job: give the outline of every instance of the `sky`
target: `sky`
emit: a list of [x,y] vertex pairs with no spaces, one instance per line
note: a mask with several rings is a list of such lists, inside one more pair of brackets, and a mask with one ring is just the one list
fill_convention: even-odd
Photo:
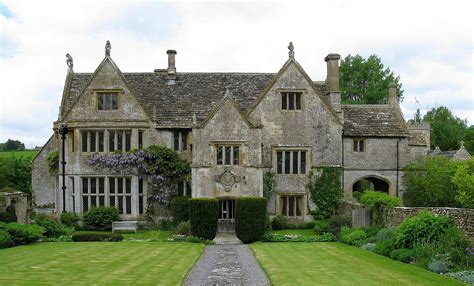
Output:
[[177,49],[176,64],[178,72],[278,72],[288,57],[287,43],[293,41],[297,60],[313,80],[324,80],[326,76],[325,56],[329,53],[339,53],[343,57],[358,54],[365,57],[375,54],[401,79],[405,98],[401,105],[406,120],[412,118],[418,107],[424,115],[432,107],[446,106],[457,116],[474,125],[473,66],[473,1],[366,1],[286,1],[262,2],[220,1],[216,2],[96,1],[0,1],[0,143],[10,138],[24,142],[28,148],[43,145],[52,133],[53,121],[57,120],[67,70],[65,54],[69,53],[74,58],[74,72],[93,72],[103,59],[106,39],[111,41],[111,56],[122,72],[151,72],[157,68],[167,68],[167,49]]

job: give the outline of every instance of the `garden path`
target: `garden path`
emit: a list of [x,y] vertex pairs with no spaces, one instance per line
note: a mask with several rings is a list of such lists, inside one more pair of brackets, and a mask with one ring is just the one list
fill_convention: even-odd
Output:
[[[257,285],[270,285],[269,281],[255,258],[251,249],[246,244],[221,244],[219,245],[211,245],[207,246],[199,260],[193,268],[188,274],[184,285]],[[228,242],[229,238],[224,240]],[[215,243],[219,243],[218,239]]]

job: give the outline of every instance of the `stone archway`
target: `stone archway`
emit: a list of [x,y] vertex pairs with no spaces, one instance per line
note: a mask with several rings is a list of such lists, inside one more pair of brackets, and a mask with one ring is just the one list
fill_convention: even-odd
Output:
[[384,178],[377,176],[367,176],[360,178],[353,183],[352,186],[352,193],[357,192],[361,193],[368,190],[371,191],[383,192],[384,193],[389,194],[390,186],[390,181]]

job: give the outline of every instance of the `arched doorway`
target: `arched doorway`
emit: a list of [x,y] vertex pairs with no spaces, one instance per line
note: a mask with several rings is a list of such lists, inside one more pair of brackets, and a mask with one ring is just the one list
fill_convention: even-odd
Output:
[[356,193],[356,197],[363,193],[365,191],[373,191],[382,192],[388,194],[389,194],[389,182],[384,179],[373,176],[367,176],[369,177],[364,177],[354,182],[352,189],[352,194]]

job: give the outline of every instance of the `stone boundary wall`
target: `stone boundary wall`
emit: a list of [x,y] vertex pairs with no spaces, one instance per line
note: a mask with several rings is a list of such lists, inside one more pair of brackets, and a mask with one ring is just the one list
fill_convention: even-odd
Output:
[[419,212],[423,210],[428,210],[436,215],[446,215],[452,217],[456,226],[462,230],[468,235],[470,239],[474,239],[474,209],[462,208],[434,207],[396,207],[389,211],[384,218],[385,224],[388,227],[395,227],[399,225],[405,218],[415,216]]

